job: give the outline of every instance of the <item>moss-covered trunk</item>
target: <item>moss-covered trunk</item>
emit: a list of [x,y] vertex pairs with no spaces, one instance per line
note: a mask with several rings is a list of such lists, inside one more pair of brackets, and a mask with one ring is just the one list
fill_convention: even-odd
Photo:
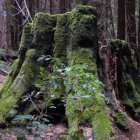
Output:
[[[119,132],[123,133],[122,129],[131,131],[131,127],[130,118],[128,118],[124,108],[123,109],[120,102],[118,105],[118,98],[122,98],[122,103],[126,106],[126,110],[130,111],[135,119],[139,120],[139,87],[138,89],[139,80],[137,77],[138,73],[136,61],[132,56],[132,52],[130,52],[130,48],[125,44],[120,41],[111,43],[112,48],[110,52],[106,54],[110,55],[106,60],[101,48],[99,53],[97,34],[97,19],[96,11],[93,7],[87,6],[79,6],[71,12],[58,15],[50,15],[42,13],[36,14],[34,21],[26,26],[23,32],[18,57],[15,61],[7,78],[1,89],[0,100],[0,121],[7,121],[7,118],[11,118],[20,113],[29,113],[32,107],[31,101],[29,104],[22,104],[20,103],[22,95],[28,95],[32,93],[32,91],[39,91],[35,86],[35,82],[39,77],[40,71],[40,67],[44,67],[48,70],[49,63],[45,64],[38,60],[43,55],[45,56],[50,55],[58,59],[67,66],[72,69],[67,75],[68,82],[71,83],[72,88],[71,92],[67,86],[63,86],[64,89],[58,92],[57,98],[62,97],[62,94],[66,101],[66,110],[65,114],[67,115],[69,128],[68,132],[70,135],[66,139],[78,139],[77,132],[79,132],[78,127],[81,125],[87,125],[93,128],[94,138],[97,140],[108,140],[112,138],[117,139]],[[116,79],[111,80],[109,70],[113,70],[115,75],[113,75]],[[98,73],[100,73],[100,79],[104,84],[100,84]],[[125,52],[121,58],[122,52]],[[111,55],[114,60],[112,62]],[[99,66],[102,70],[98,70]],[[62,83],[63,85],[63,78]]]
[[139,87],[140,83],[139,71],[138,64],[136,60],[135,50],[128,45],[128,44],[121,40],[112,40],[110,44],[111,49],[111,53],[113,56],[116,69],[116,75],[117,73],[116,79],[117,83],[116,84],[118,87],[118,97],[122,102],[125,107],[125,110],[130,113],[130,114],[135,120],[139,121],[140,119],[140,91]]

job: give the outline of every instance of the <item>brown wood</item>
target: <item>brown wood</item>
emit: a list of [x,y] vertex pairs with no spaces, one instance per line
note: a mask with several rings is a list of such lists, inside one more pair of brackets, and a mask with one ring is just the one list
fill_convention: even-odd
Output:
[[125,40],[125,0],[118,0],[118,22],[117,37],[118,39]]

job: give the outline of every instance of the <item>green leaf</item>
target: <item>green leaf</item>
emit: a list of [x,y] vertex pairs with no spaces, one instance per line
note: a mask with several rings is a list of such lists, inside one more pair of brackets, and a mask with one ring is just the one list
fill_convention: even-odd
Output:
[[88,95],[84,95],[86,96],[80,96],[83,98],[90,98],[92,96]]
[[42,118],[43,121],[48,123],[50,121],[46,118]]
[[55,109],[57,107],[53,106],[48,107],[50,108],[54,108]]

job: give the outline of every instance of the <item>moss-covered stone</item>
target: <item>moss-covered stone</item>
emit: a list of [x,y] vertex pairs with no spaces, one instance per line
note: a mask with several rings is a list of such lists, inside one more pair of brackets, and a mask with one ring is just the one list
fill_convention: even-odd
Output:
[[114,40],[112,41],[111,42],[111,50],[113,55],[114,53],[114,57],[116,57],[117,76],[118,88],[119,92],[119,96],[123,103],[126,109],[134,118],[139,120],[140,118],[140,86],[139,88],[140,83],[139,70],[137,64],[136,57],[135,59],[134,49],[129,46],[128,44],[121,40]]

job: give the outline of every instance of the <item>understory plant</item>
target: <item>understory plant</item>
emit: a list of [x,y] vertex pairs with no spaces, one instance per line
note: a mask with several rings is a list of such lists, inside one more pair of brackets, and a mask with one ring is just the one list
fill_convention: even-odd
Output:
[[[73,65],[69,66],[62,62],[63,61],[59,58],[53,58],[50,56],[43,56],[45,55],[38,57],[38,61],[43,64],[47,65],[47,69],[45,66],[40,67],[40,72],[38,76],[38,78],[35,82],[35,86],[40,90],[37,92],[33,91],[32,93],[25,96],[24,96],[23,100],[29,100],[31,103],[32,108],[38,111],[38,115],[37,116],[33,115],[18,115],[14,118],[13,122],[23,124],[21,125],[25,127],[35,136],[39,136],[38,130],[39,131],[46,131],[47,125],[45,124],[49,124],[49,117],[52,117],[47,114],[47,108],[57,108],[53,105],[52,101],[58,98],[64,103],[64,107],[67,104],[77,106],[77,111],[79,118],[81,114],[82,114],[92,110],[92,108],[86,106],[86,104],[82,101],[88,99],[92,97],[92,96],[96,94],[96,97],[100,96],[104,96],[101,94],[101,82],[98,80],[97,75],[93,74],[96,70],[94,66],[92,65],[89,66],[86,62],[82,62],[81,64]],[[74,137],[78,134],[76,132],[68,134]],[[77,101],[75,102],[74,103],[67,99],[68,94],[70,99]],[[81,137],[81,132],[80,135]]]

